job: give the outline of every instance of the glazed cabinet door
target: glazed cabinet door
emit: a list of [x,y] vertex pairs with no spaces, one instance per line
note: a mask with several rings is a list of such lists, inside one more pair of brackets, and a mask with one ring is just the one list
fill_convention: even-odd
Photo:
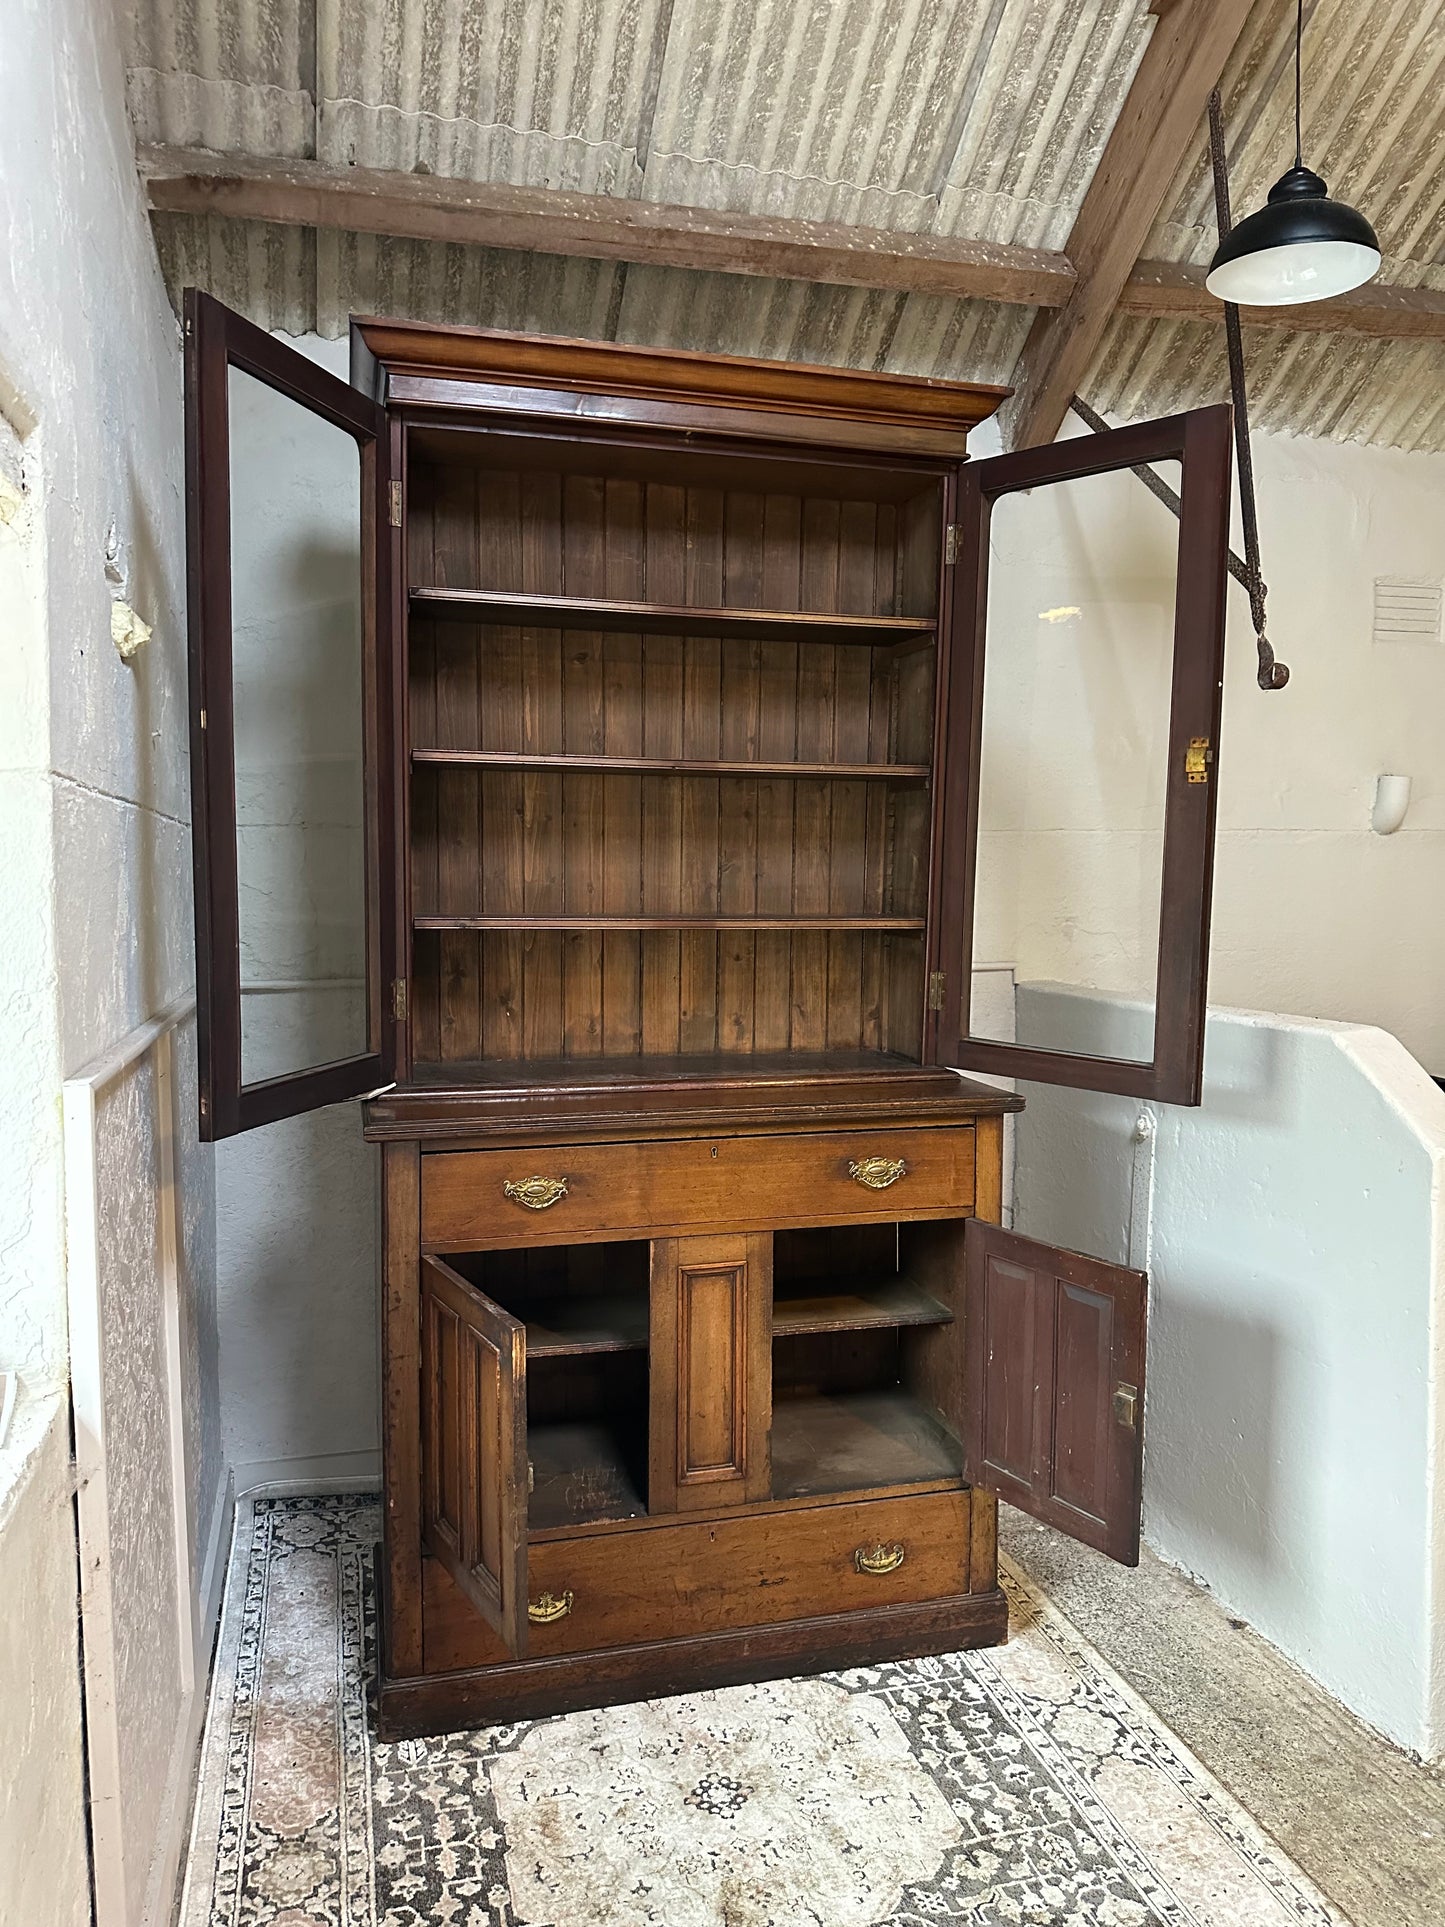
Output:
[[[1231,483],[1230,410],[1215,407],[968,464],[960,473],[946,674],[945,779],[936,890],[939,913],[930,965],[932,1058],[961,1068],[1186,1104],[1200,1102],[1224,647],[1224,600]],[[1140,486],[1139,474],[1173,495],[1177,516]]]
[[969,1481],[1126,1565],[1138,1565],[1140,1535],[1147,1283],[1145,1274],[1040,1243],[975,1219],[966,1225],[964,1475]]
[[201,1138],[215,1139],[376,1089],[391,1080],[403,1000],[396,960],[392,651],[389,640],[393,532],[385,414],[373,400],[193,288],[184,301],[191,762]]
[[424,1549],[438,1560],[478,1611],[518,1657],[526,1653],[528,1484],[525,1327],[440,1260],[429,1256],[421,1260],[422,1537]]
[[651,1272],[649,1509],[657,1514],[768,1500],[772,1492],[769,1445],[771,1395],[772,1239],[765,1234],[654,1239]]

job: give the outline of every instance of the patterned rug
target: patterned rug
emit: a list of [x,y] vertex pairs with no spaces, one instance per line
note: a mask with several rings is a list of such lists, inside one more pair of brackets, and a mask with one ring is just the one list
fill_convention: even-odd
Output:
[[257,1500],[239,1509],[199,1781],[180,1927],[823,1927],[994,1927],[1349,1927],[1233,1800],[1015,1569],[1006,1570],[1012,1637],[1004,1648],[696,1694],[419,1741],[379,1744],[370,1731],[366,1696],[374,1645],[370,1561],[380,1522],[372,1499]]

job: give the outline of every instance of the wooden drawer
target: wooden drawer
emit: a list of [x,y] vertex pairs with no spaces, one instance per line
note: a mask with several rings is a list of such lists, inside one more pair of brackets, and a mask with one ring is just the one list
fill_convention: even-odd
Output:
[[[423,1249],[443,1251],[568,1242],[581,1238],[830,1224],[967,1215],[974,1206],[974,1134],[972,1126],[908,1130],[859,1129],[847,1132],[581,1145],[534,1150],[429,1153],[421,1159],[421,1234]],[[566,1191],[551,1202],[538,1186],[536,1207],[506,1191],[534,1179],[565,1181]],[[878,1181],[901,1163],[902,1175],[875,1189],[849,1168],[856,1164]]]
[[[529,1549],[529,1598],[572,1593],[571,1611],[553,1624],[529,1626],[529,1657],[534,1659],[777,1623],[869,1607],[920,1602],[969,1591],[971,1492],[964,1490],[776,1511],[708,1522],[665,1524],[536,1542]],[[513,1657],[433,1559],[424,1561],[424,1665],[429,1673],[504,1662]],[[901,1546],[904,1559],[890,1571],[860,1570],[856,1555],[882,1546],[886,1556]]]

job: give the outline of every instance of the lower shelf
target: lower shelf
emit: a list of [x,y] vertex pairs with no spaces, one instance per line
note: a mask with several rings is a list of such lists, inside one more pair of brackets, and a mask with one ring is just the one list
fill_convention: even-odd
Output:
[[645,1443],[639,1459],[635,1443],[604,1423],[593,1422],[555,1422],[528,1426],[529,1479],[528,1524],[531,1531],[640,1517],[647,1513],[637,1474],[645,1463]]
[[833,1395],[814,1393],[775,1398],[772,1425],[772,1487],[775,1500],[921,1483],[962,1475],[962,1447],[935,1416],[908,1393],[897,1389]]

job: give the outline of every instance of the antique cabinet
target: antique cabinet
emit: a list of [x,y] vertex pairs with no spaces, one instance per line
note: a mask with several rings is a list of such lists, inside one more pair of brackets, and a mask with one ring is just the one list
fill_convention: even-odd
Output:
[[[381,1157],[384,1487],[378,1717],[390,1735],[1003,1639],[994,1527],[999,1494],[1124,1561],[1138,1558],[1146,1282],[1142,1276],[1001,1229],[1003,1118],[1021,1100],[964,1072],[1051,1079],[1179,1102],[1198,1101],[1220,681],[1229,417],[1218,409],[968,465],[964,440],[1002,391],[917,379],[385,322],[354,323],[350,385],[193,291],[186,302],[191,654],[202,1136],[215,1137],[356,1096]],[[1155,459],[1181,470],[1152,1045],[1118,1059],[989,1036],[970,1014],[990,517],[1002,497]],[[304,508],[324,528],[286,569],[259,561],[261,538],[292,533]],[[287,463],[324,440],[316,484],[287,499]],[[302,863],[301,911],[275,936],[287,864]],[[311,717],[323,746],[308,759],[269,754]]]

